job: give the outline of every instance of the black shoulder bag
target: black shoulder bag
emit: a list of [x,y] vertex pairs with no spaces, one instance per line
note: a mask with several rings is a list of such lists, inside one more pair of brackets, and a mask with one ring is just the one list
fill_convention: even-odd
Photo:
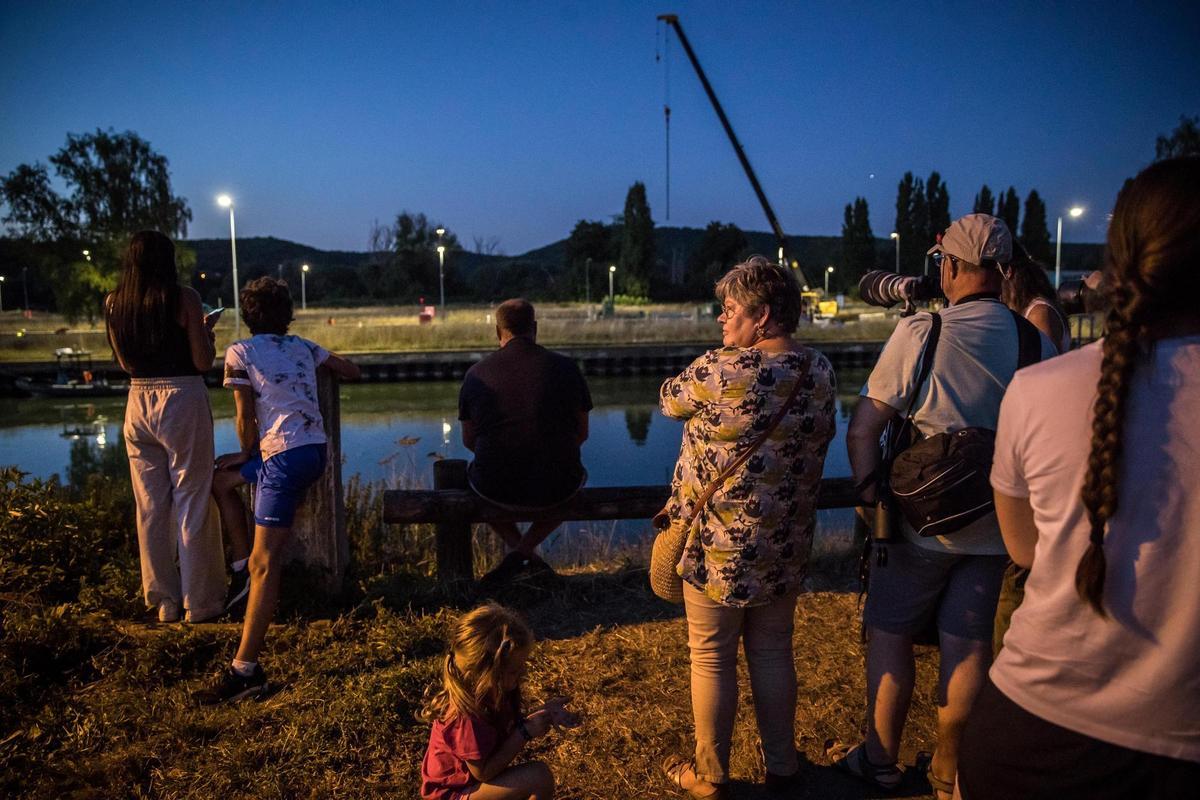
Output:
[[[894,503],[904,518],[921,537],[950,535],[994,510],[993,492],[989,481],[995,441],[995,430],[981,427],[971,427],[921,438],[905,448],[904,444],[916,431],[911,417],[917,398],[930,372],[940,333],[941,319],[938,313],[932,313],[932,325],[923,356],[917,384],[896,437],[898,451],[885,473]],[[1017,313],[1010,311],[1016,324],[1019,340],[1018,369],[1040,361],[1041,344],[1038,329]]]

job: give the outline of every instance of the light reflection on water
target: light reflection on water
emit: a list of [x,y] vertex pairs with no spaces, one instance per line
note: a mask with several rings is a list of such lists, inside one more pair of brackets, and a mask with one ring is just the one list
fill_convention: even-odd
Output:
[[[438,457],[471,458],[461,442],[457,411],[458,383],[349,384],[342,387],[342,441],[345,480],[357,473],[365,480],[428,486],[432,484],[432,462]],[[682,424],[664,417],[657,410],[658,377],[591,378],[589,382],[595,406],[590,418],[590,437],[582,449],[590,486],[648,485],[668,483],[680,447]],[[65,475],[72,443],[82,437],[99,446],[111,446],[121,434],[124,398],[110,398],[86,406],[73,401],[33,398],[22,400],[0,400],[0,464],[14,464],[36,477]],[[826,461],[825,476],[838,477],[850,474],[844,443],[845,425],[863,374],[850,372],[839,376],[840,389],[837,431]],[[210,394],[214,416],[216,453],[237,450],[231,392],[214,389]],[[851,522],[848,509],[820,513],[822,528],[846,529]],[[630,521],[611,526],[618,537],[645,530],[646,522]]]

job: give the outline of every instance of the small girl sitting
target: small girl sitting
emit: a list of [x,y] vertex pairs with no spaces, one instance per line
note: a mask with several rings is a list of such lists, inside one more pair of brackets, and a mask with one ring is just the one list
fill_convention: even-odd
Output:
[[553,726],[576,727],[580,720],[564,708],[565,698],[555,698],[527,715],[522,715],[520,686],[534,642],[533,633],[524,621],[511,610],[490,602],[466,614],[455,626],[443,669],[441,689],[429,691],[422,719],[433,724],[430,740],[422,765],[421,798],[429,800],[548,800],[553,797],[555,780],[546,764],[536,761],[509,766],[528,742],[546,733]]

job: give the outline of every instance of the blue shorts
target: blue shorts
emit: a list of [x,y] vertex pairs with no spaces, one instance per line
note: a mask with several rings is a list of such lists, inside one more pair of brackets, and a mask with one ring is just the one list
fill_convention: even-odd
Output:
[[247,482],[256,485],[254,516],[256,524],[264,527],[287,528],[292,525],[296,509],[303,499],[306,490],[319,479],[325,470],[327,445],[322,443],[302,446],[279,453],[263,461],[260,454],[243,465],[239,472]]

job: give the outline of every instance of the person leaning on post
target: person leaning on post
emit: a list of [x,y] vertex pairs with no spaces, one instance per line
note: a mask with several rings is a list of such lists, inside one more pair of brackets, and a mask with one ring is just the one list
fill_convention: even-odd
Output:
[[[934,622],[938,631],[939,665],[938,739],[927,776],[940,797],[950,797],[957,767],[957,749],[962,727],[990,663],[993,620],[1007,558],[994,513],[989,513],[948,536],[920,537],[903,521],[898,540],[887,544],[887,563],[873,562],[865,607],[867,700],[866,741],[850,746],[833,742],[828,749],[835,766],[884,791],[900,786],[899,747],[915,682],[913,639]],[[900,320],[864,386],[847,433],[847,447],[855,482],[866,487],[861,498],[868,504],[876,502],[875,485],[868,481],[882,460],[880,438],[889,422],[903,414],[915,394],[912,416],[917,433],[925,437],[972,427],[995,429],[1003,394],[1019,363],[1022,324],[1001,301],[1001,265],[1012,261],[1012,237],[1004,221],[986,214],[971,214],[953,222],[931,253],[940,270],[940,283],[950,306],[939,312],[941,331],[928,380],[916,388],[922,354],[934,321],[930,314],[922,313]],[[1043,360],[1058,353],[1051,340],[1037,332]]]
[[[249,282],[240,294],[242,316],[252,336],[234,343],[226,351],[224,385],[234,391],[237,436],[242,449],[217,458],[212,491],[221,512],[223,526],[230,539],[234,573],[227,610],[245,597],[246,609],[239,648],[229,667],[208,686],[192,695],[201,705],[211,705],[263,694],[267,687],[266,675],[257,661],[278,599],[285,548],[290,539],[294,515],[308,488],[324,474],[328,445],[317,397],[317,369],[323,366],[342,379],[356,380],[361,376],[358,366],[308,340],[286,333],[293,318],[293,303],[286,283],[266,276]],[[253,546],[248,540],[239,486],[256,483]]]

